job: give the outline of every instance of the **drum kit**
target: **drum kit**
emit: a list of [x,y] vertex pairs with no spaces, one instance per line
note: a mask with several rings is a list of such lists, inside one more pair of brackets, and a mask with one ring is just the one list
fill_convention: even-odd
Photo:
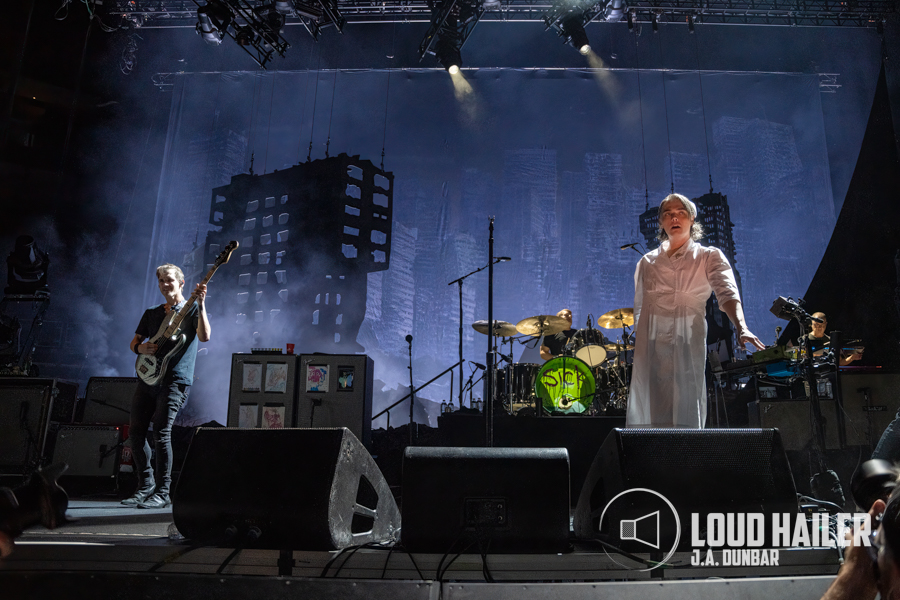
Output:
[[[541,364],[526,362],[513,362],[513,343],[517,341],[533,349],[543,343],[544,338],[569,330],[571,321],[555,315],[538,315],[513,323],[495,320],[492,329],[488,321],[477,321],[471,325],[477,332],[502,338],[501,344],[510,344],[509,354],[497,353],[507,364],[496,369],[496,399],[509,414],[518,416],[563,415],[623,415],[626,407],[632,367],[633,336],[629,329],[634,325],[633,309],[623,308],[605,313],[596,319],[596,325],[603,329],[593,329],[589,319],[587,328],[576,330],[569,336],[561,354]],[[601,330],[622,330],[621,335],[614,337],[616,343],[610,343]]]

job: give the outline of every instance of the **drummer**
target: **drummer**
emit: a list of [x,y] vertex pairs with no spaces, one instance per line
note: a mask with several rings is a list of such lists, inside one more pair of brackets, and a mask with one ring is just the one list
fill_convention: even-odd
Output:
[[540,348],[540,355],[542,359],[546,361],[563,354],[566,346],[578,330],[571,328],[573,320],[571,309],[566,308],[558,311],[557,316],[566,320],[569,326],[568,328],[554,335],[544,337],[543,342]]

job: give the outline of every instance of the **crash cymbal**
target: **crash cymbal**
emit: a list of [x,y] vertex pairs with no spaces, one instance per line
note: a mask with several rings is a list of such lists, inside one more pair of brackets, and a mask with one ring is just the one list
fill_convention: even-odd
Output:
[[629,351],[634,349],[634,346],[630,345],[614,344],[607,344],[602,346],[608,351],[616,352],[621,351]]
[[610,311],[602,315],[596,319],[596,325],[603,328],[610,329],[617,329],[626,326],[630,326],[634,324],[633,308],[623,308]]
[[542,335],[552,335],[568,329],[570,325],[569,321],[561,317],[554,315],[539,315],[524,319],[518,322],[515,327],[518,332],[527,335],[535,336]]
[[[494,320],[494,334],[503,337],[510,337],[515,335],[518,333],[515,325],[505,321]],[[485,320],[480,320],[473,323],[472,326],[477,332],[487,335],[490,331],[489,321]]]

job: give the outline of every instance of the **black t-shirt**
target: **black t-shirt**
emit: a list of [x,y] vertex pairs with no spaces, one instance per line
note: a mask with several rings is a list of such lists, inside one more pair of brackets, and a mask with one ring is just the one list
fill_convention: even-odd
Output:
[[[185,342],[181,349],[170,358],[167,369],[162,384],[173,383],[192,385],[198,345],[196,334],[199,323],[199,309],[195,302],[190,308],[182,323],[181,328],[186,337]],[[152,338],[159,330],[166,316],[165,304],[149,308],[145,311],[135,332],[136,334],[145,338]],[[174,310],[179,310],[184,304],[178,304]]]
[[578,331],[574,329],[568,329],[553,335],[549,335],[544,338],[543,345],[547,347],[550,353],[555,356],[563,354],[564,349],[570,338]]

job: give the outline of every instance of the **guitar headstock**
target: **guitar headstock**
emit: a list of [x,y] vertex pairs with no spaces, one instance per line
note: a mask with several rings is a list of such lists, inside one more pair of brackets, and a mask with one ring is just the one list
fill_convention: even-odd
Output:
[[224,249],[220,252],[215,261],[215,264],[217,267],[227,263],[230,258],[232,253],[239,247],[239,243],[235,240],[233,240],[227,244]]

